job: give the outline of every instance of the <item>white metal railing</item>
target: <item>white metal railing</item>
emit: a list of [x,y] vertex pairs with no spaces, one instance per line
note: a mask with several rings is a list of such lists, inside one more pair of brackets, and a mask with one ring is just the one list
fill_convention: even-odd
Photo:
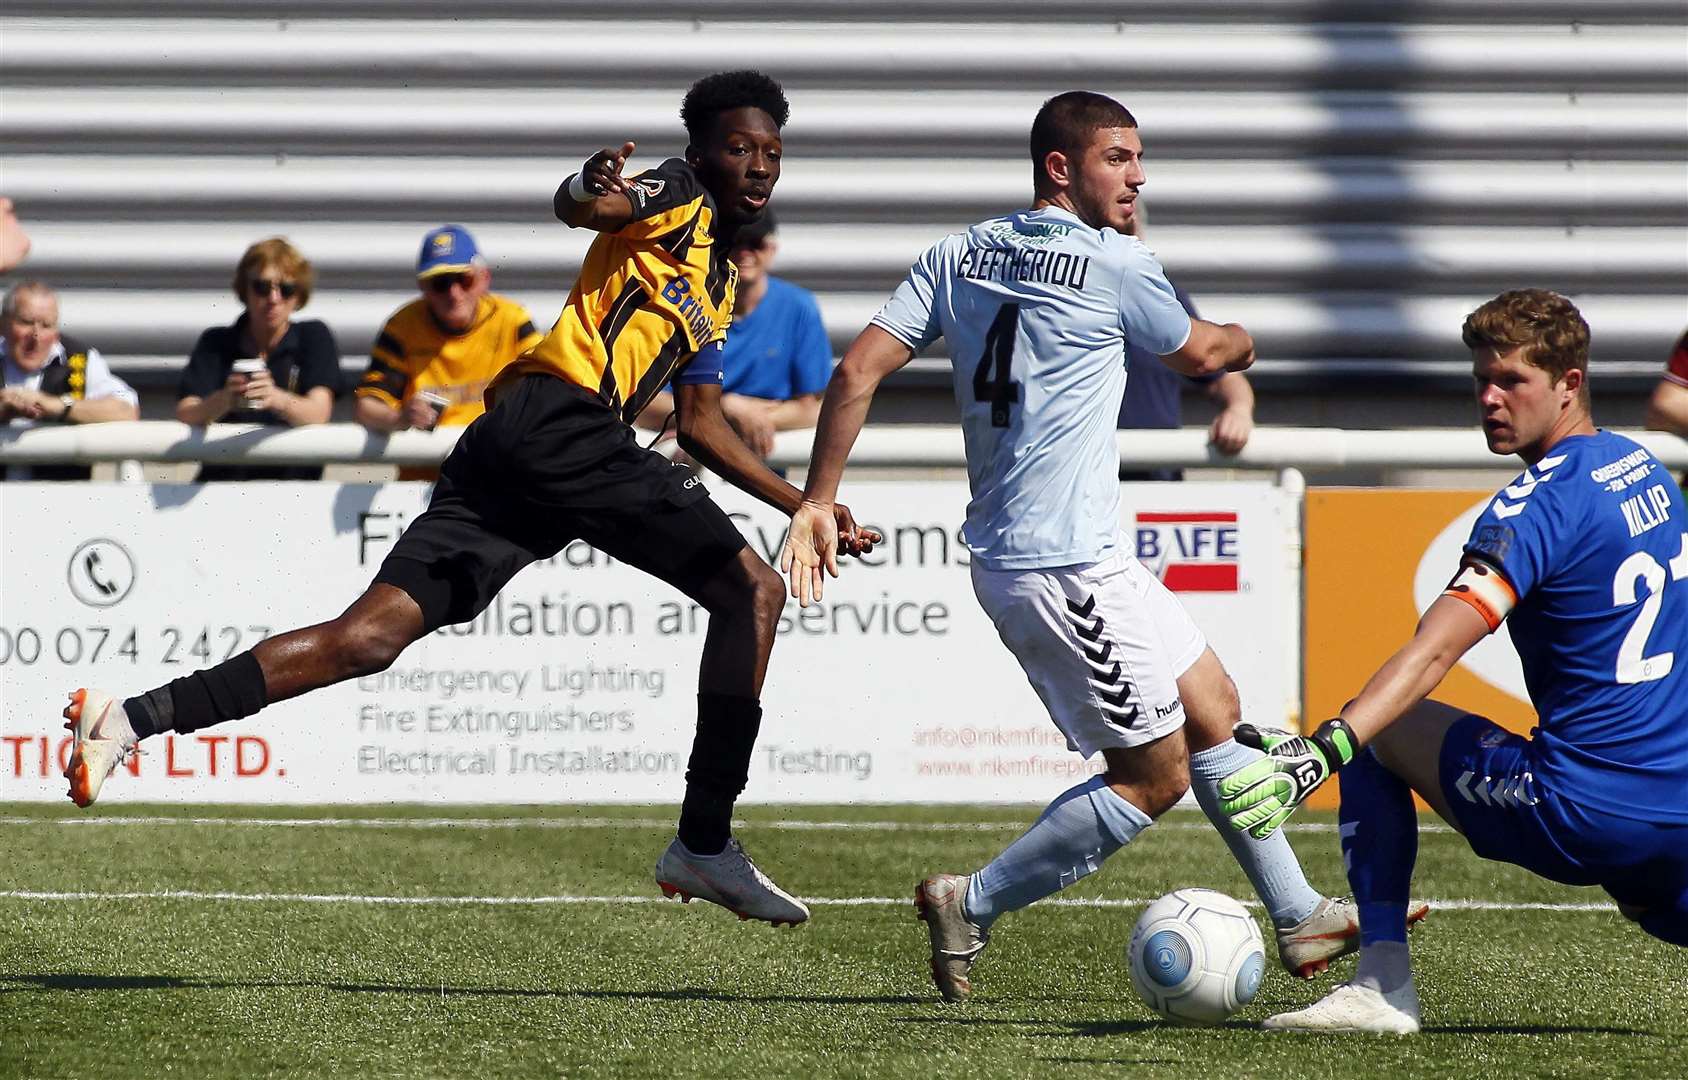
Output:
[[[1401,295],[1386,302],[1361,293],[1324,291],[1284,294],[1207,289],[1194,295],[1203,316],[1241,323],[1252,332],[1262,357],[1409,357],[1415,359],[1469,359],[1458,334],[1466,314],[1494,294],[1473,290],[1450,296]],[[147,355],[174,356],[179,370],[199,333],[207,326],[229,324],[241,311],[226,286],[214,289],[163,287],[132,291],[97,288],[60,288],[64,329],[110,356]],[[1592,332],[1591,350],[1597,386],[1602,365],[1609,361],[1651,360],[1660,366],[1684,326],[1685,309],[1681,295],[1591,295],[1574,297]],[[327,322],[346,353],[364,352],[389,313],[418,296],[413,286],[405,291],[401,278],[390,290],[319,291],[299,317]],[[837,354],[842,352],[885,302],[906,267],[875,290],[824,290],[818,294],[824,326]],[[539,324],[549,326],[567,297],[564,288],[507,288],[494,270],[494,291],[523,303]],[[942,342],[924,355],[946,355]],[[1256,372],[1265,377],[1265,359]]]
[[[462,429],[375,435],[354,424],[332,424],[292,429],[247,425],[214,425],[201,429],[171,421],[141,421],[74,426],[48,425],[0,428],[0,465],[145,461],[201,461],[261,464],[382,463],[397,465],[436,465],[450,451]],[[1240,455],[1224,456],[1208,445],[1204,430],[1190,428],[1166,431],[1120,431],[1118,438],[1122,460],[1132,467],[1213,467],[1248,470],[1322,472],[1359,468],[1477,469],[1514,467],[1517,459],[1493,455],[1476,428],[1362,431],[1316,428],[1260,428]],[[886,425],[865,429],[851,454],[851,464],[881,467],[954,467],[966,465],[960,429],[947,425]],[[1664,433],[1625,431],[1672,468],[1688,468],[1688,441]],[[782,432],[771,460],[775,465],[806,466],[813,432]]]
[[[914,19],[962,24],[995,21],[1013,25],[1060,20],[1089,20],[1110,24],[1127,17],[1136,23],[1160,20],[1330,23],[1338,19],[1345,24],[1396,23],[1405,15],[1446,23],[1493,23],[1505,25],[1584,24],[1649,21],[1669,25],[1681,24],[1685,15],[1680,0],[1428,0],[1403,5],[1396,0],[1350,0],[1335,6],[1328,0],[1138,0],[1125,11],[1116,0],[1041,0],[1034,6],[1022,0],[932,0],[912,10],[905,0],[855,0],[847,5],[830,0],[647,0],[636,8],[642,18],[680,19],[699,23],[732,20],[810,23],[823,20]],[[163,18],[276,18],[274,0],[11,0],[6,9],[19,16],[142,15]],[[289,20],[312,18],[412,20],[425,17],[460,20],[464,13],[463,0],[292,0],[285,9]],[[480,19],[555,18],[600,19],[606,10],[601,0],[479,0],[473,12]]]

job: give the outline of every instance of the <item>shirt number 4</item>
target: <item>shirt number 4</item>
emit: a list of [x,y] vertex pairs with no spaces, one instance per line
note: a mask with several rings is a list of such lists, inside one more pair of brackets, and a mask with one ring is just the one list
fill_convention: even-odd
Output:
[[1012,364],[1018,326],[1019,304],[1004,304],[1000,308],[985,337],[983,352],[972,379],[975,401],[990,403],[991,426],[1002,428],[1010,427],[1010,406],[1021,401],[1021,383],[1012,380]]
[[[1613,604],[1621,607],[1635,604],[1638,599],[1637,583],[1643,583],[1648,593],[1635,620],[1619,647],[1615,675],[1619,684],[1633,684],[1665,678],[1673,668],[1675,652],[1669,651],[1651,656],[1644,655],[1646,643],[1661,609],[1667,581],[1667,568],[1660,565],[1650,552],[1640,551],[1632,554],[1619,565],[1613,584]],[[1668,581],[1681,581],[1688,577],[1688,533],[1684,533],[1681,552],[1668,563]]]

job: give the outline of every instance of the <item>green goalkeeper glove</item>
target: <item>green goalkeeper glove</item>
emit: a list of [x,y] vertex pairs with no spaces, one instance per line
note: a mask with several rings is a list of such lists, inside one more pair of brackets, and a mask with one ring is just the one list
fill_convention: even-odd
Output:
[[1266,756],[1224,777],[1220,783],[1221,806],[1234,828],[1264,841],[1290,817],[1298,806],[1333,773],[1352,760],[1358,750],[1358,741],[1342,718],[1326,721],[1308,736],[1295,736],[1287,732],[1258,729],[1246,723],[1235,726],[1236,741],[1265,752]]

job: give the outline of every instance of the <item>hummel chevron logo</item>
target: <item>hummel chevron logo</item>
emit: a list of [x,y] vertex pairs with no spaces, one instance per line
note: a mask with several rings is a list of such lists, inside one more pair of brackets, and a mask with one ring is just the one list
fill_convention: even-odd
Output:
[[[1070,620],[1080,637],[1089,642],[1099,642],[1106,625],[1101,616],[1095,616],[1093,624],[1083,621],[1090,619],[1096,607],[1095,597],[1092,593],[1081,605],[1070,598],[1066,600],[1068,609],[1072,616]],[[1086,649],[1087,656],[1091,650]],[[1105,662],[1105,658],[1099,662]]]
[[[1128,682],[1119,689],[1116,694],[1103,693],[1099,695],[1103,701],[1116,708],[1124,708],[1134,689]],[[1135,719],[1136,710],[1134,706],[1131,711]]]
[[1132,705],[1127,708],[1120,710],[1106,708],[1102,709],[1105,719],[1117,726],[1129,728],[1137,724],[1140,714],[1137,705]]
[[1539,800],[1530,789],[1534,777],[1529,771],[1516,778],[1501,778],[1497,781],[1486,775],[1478,779],[1473,771],[1467,770],[1456,780],[1455,789],[1466,801],[1492,807],[1511,808],[1523,805],[1536,805]]
[[1477,801],[1469,789],[1468,784],[1475,774],[1470,770],[1466,770],[1455,782],[1456,791],[1467,801],[1475,803]]
[[[1553,469],[1566,460],[1567,454],[1541,459],[1534,467],[1527,467],[1514,483],[1505,487],[1492,505],[1497,518],[1504,520],[1522,513],[1526,504],[1520,500],[1527,499],[1538,485],[1546,482],[1551,478]],[[1520,501],[1509,504],[1501,496]]]
[[1081,644],[1080,652],[1093,669],[1088,680],[1095,692],[1103,713],[1109,722],[1129,728],[1138,721],[1142,711],[1132,700],[1136,692],[1135,687],[1125,675],[1122,662],[1115,660],[1109,665],[1114,643],[1102,639],[1107,630],[1104,618],[1096,613],[1096,600],[1092,593],[1082,603],[1067,598],[1069,620],[1082,641],[1097,643],[1094,648]]

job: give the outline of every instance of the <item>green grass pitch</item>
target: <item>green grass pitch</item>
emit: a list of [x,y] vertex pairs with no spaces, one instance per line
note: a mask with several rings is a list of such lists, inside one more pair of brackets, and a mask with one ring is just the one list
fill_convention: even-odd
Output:
[[[671,833],[672,807],[399,808],[239,808],[117,805],[98,813],[0,803],[0,1077],[793,1077],[1045,1077],[1239,1078],[1447,1076],[1668,1078],[1688,1076],[1688,953],[1649,939],[1601,904],[1604,894],[1560,887],[1474,856],[1446,830],[1423,834],[1415,893],[1481,904],[1437,910],[1413,938],[1427,1032],[1410,1039],[1267,1035],[1253,1026],[1267,1014],[1306,1003],[1352,967],[1304,985],[1272,965],[1257,1000],[1222,1028],[1178,1029],[1158,1021],[1132,995],[1121,953],[1139,908],[1093,903],[1148,899],[1180,886],[1209,886],[1252,901],[1248,885],[1199,814],[1178,810],[1064,897],[1087,905],[1041,905],[1001,920],[966,1005],[939,1003],[926,973],[924,932],[908,899],[920,875],[980,866],[1033,817],[1034,807],[745,807],[740,836],[777,881],[819,903],[808,926],[778,931],[706,904],[660,902],[649,869]],[[1332,816],[1308,814],[1293,838],[1316,885],[1344,890]]]

